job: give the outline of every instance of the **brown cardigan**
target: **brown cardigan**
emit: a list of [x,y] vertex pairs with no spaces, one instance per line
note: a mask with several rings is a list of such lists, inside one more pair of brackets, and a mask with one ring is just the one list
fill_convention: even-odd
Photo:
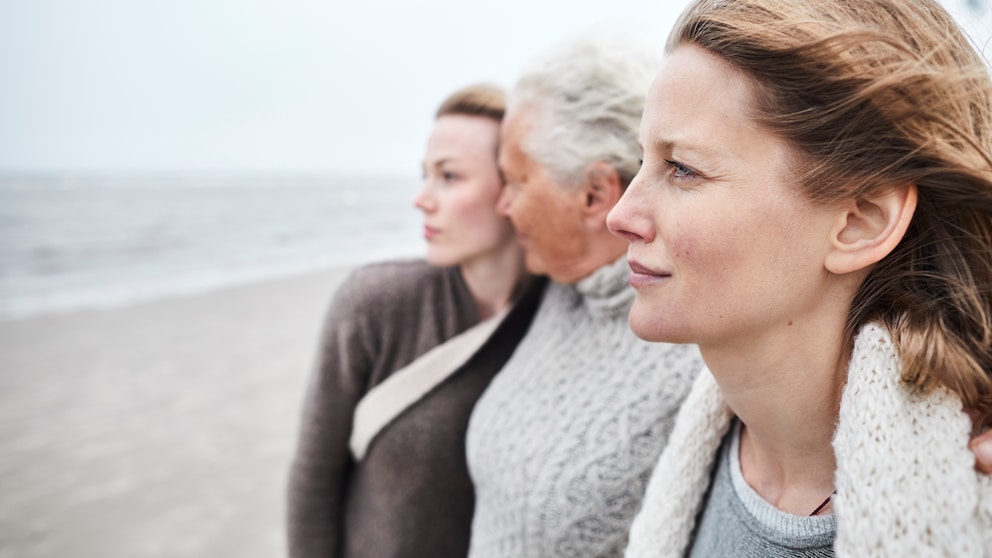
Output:
[[364,459],[357,464],[347,449],[355,406],[368,390],[428,351],[478,322],[472,297],[456,268],[435,268],[420,260],[374,264],[357,269],[337,291],[326,322],[319,359],[306,397],[297,452],[290,471],[288,510],[289,557],[464,557],[468,550],[474,495],[465,459],[465,434],[472,407],[526,332],[540,300],[545,281],[534,281],[485,345],[460,369],[391,422],[373,439]]

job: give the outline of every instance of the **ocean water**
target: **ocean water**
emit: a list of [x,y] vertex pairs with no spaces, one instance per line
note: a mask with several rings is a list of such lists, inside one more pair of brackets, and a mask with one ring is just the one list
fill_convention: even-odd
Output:
[[416,177],[350,176],[0,176],[0,320],[85,308],[113,306],[292,274],[334,265],[352,265],[385,258],[422,255],[421,214],[411,204],[418,185]]

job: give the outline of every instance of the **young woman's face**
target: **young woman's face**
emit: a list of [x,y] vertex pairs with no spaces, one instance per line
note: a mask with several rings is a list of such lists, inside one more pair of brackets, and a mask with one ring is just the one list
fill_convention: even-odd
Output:
[[491,118],[460,115],[445,115],[437,119],[428,141],[423,163],[424,184],[414,203],[424,214],[424,237],[428,243],[427,260],[434,265],[442,266],[461,265],[493,253],[515,242],[511,225],[507,219],[497,214],[496,205],[502,189],[502,183],[496,161],[499,123]]
[[628,259],[632,270],[630,282],[638,294],[629,319],[635,334],[647,340],[708,344],[747,343],[775,328],[786,328],[810,322],[824,300],[829,273],[823,268],[829,233],[836,220],[835,214],[806,202],[792,178],[789,146],[748,118],[749,90],[745,77],[722,59],[696,46],[682,46],[668,56],[650,89],[639,135],[645,153],[642,168],[608,218],[609,229],[630,241]]

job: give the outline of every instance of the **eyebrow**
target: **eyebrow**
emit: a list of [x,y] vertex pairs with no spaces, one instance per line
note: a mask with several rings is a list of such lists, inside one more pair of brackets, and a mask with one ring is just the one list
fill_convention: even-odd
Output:
[[[678,150],[703,157],[711,157],[719,154],[719,150],[710,149],[690,143],[660,139],[656,138],[649,142],[649,148],[654,151],[670,151]],[[644,152],[644,147],[638,139],[638,144]]]
[[432,165],[427,165],[426,162],[422,163],[422,164],[425,169],[429,166],[433,168],[442,168],[445,164],[449,163],[456,162],[456,159],[452,157],[444,157],[444,158],[434,161]]

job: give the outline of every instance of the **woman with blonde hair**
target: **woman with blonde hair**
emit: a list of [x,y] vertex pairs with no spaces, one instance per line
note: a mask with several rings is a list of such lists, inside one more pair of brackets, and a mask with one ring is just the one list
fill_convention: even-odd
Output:
[[318,362],[307,395],[298,447],[291,470],[288,513],[289,555],[293,557],[465,557],[474,507],[474,494],[465,459],[465,437],[469,416],[477,400],[528,329],[545,283],[527,274],[511,223],[495,209],[504,185],[496,162],[500,123],[506,108],[503,90],[487,85],[472,85],[453,93],[438,109],[423,161],[424,183],[414,203],[424,213],[424,236],[428,246],[426,259],[378,263],[359,268],[338,288],[326,321]]
[[655,470],[643,506],[632,528],[627,556],[992,556],[992,480],[976,471],[968,437],[992,424],[992,86],[986,65],[946,11],[933,0],[695,0],[686,9],[669,38],[666,58],[651,87],[641,128],[644,165],[608,219],[611,230],[629,241],[630,283],[638,293],[629,320],[638,336],[655,341],[697,343],[707,365],[680,411],[672,437]]

